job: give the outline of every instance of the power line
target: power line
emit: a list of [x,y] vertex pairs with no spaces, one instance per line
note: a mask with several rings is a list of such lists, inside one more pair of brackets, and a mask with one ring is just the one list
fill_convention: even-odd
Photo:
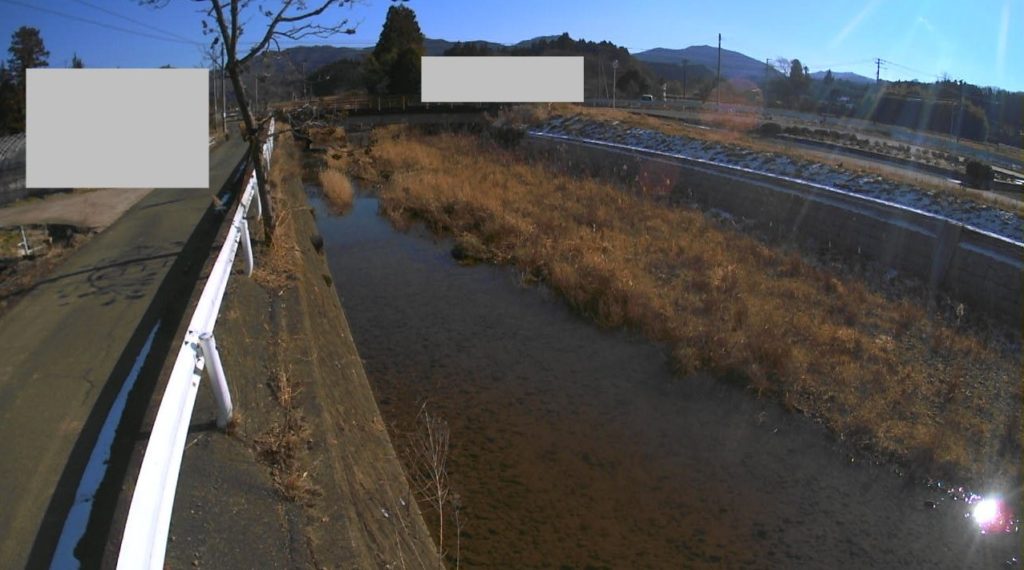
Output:
[[[59,11],[44,7],[34,5],[18,0],[0,0],[0,3],[5,3],[35,10],[125,33],[168,42],[206,47],[206,42],[192,40],[178,34],[167,31],[82,0],[74,0],[79,3],[96,9],[138,25],[143,26],[164,35],[156,35],[141,31],[122,27]],[[361,42],[327,42],[313,39],[307,40],[296,40],[282,39],[277,42],[289,46],[305,46],[326,45],[346,47],[371,47],[377,44],[371,41]],[[239,45],[257,45],[260,40],[251,40],[249,41],[239,41]]]
[[939,74],[934,74],[897,63],[891,61],[883,60],[887,64],[895,66],[904,70],[919,74],[925,76],[941,79],[943,77]]
[[190,40],[182,40],[164,36],[160,36],[109,24],[51,9],[22,2],[18,0],[0,0],[1,2],[52,14],[57,16],[101,27],[112,30],[148,38],[175,43],[203,46],[203,43]]
[[817,64],[808,63],[807,66],[813,69],[833,69],[838,70],[838,68],[849,67],[871,63],[874,63],[874,59],[864,59],[860,60],[839,63]]
[[185,42],[194,43],[194,40],[188,38],[176,33],[156,27],[150,24],[136,20],[132,18],[100,6],[91,3],[84,0],[73,0],[76,2],[83,5],[100,11],[115,17],[129,22],[149,29],[165,35],[169,37],[176,38]]

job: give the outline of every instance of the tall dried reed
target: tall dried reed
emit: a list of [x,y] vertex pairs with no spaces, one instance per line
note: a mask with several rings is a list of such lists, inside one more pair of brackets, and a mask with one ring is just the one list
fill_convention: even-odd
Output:
[[976,338],[928,319],[923,311],[887,300],[863,285],[806,262],[796,253],[775,250],[705,218],[700,212],[660,205],[592,178],[571,176],[466,135],[420,136],[393,127],[378,134],[372,156],[384,182],[380,195],[382,212],[397,221],[422,220],[435,231],[454,236],[464,251],[490,261],[514,264],[530,279],[544,280],[578,311],[606,327],[629,327],[671,347],[673,360],[681,373],[703,370],[720,376],[743,378],[752,391],[776,398],[790,408],[822,419],[841,439],[929,467],[930,472],[965,477],[1013,473],[1019,461],[1020,430],[1014,419],[1020,417],[1019,360],[986,347]]

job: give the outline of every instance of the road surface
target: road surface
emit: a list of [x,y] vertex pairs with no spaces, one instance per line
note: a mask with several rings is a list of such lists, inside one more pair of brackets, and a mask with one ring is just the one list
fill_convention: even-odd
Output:
[[209,220],[213,194],[229,180],[245,153],[244,143],[236,137],[211,152],[210,189],[155,190],[146,195],[109,228],[74,253],[48,278],[40,282],[0,321],[0,458],[0,569],[48,565],[97,434],[146,337],[170,300],[164,285],[180,274],[178,258],[203,220]]

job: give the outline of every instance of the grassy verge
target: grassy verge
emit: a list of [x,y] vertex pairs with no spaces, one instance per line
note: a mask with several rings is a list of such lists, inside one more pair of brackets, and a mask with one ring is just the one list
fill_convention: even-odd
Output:
[[428,137],[390,128],[379,133],[370,156],[382,180],[381,211],[398,223],[421,219],[435,231],[454,236],[459,257],[515,265],[529,278],[544,281],[578,311],[605,327],[629,327],[671,347],[673,360],[682,374],[704,369],[719,377],[740,381],[758,394],[774,397],[791,409],[822,419],[842,440],[927,468],[929,474],[968,479],[1014,477],[1019,464],[1020,434],[1019,358],[990,347],[968,332],[928,319],[922,309],[907,302],[890,302],[861,284],[808,263],[796,253],[776,251],[750,238],[718,226],[698,212],[662,206],[596,179],[570,176],[470,136],[446,134]]

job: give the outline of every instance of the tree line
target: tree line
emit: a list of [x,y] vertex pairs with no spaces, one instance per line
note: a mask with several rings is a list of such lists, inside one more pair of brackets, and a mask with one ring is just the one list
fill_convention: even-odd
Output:
[[1008,91],[941,78],[933,83],[915,81],[885,81],[865,84],[836,79],[830,70],[819,80],[813,79],[798,59],[789,61],[778,59],[773,68],[787,67],[786,73],[778,73],[766,80],[763,88],[765,106],[864,119],[870,121],[947,134],[979,141],[995,141],[1016,146],[1021,146],[1021,129],[1024,122],[1024,93]]

